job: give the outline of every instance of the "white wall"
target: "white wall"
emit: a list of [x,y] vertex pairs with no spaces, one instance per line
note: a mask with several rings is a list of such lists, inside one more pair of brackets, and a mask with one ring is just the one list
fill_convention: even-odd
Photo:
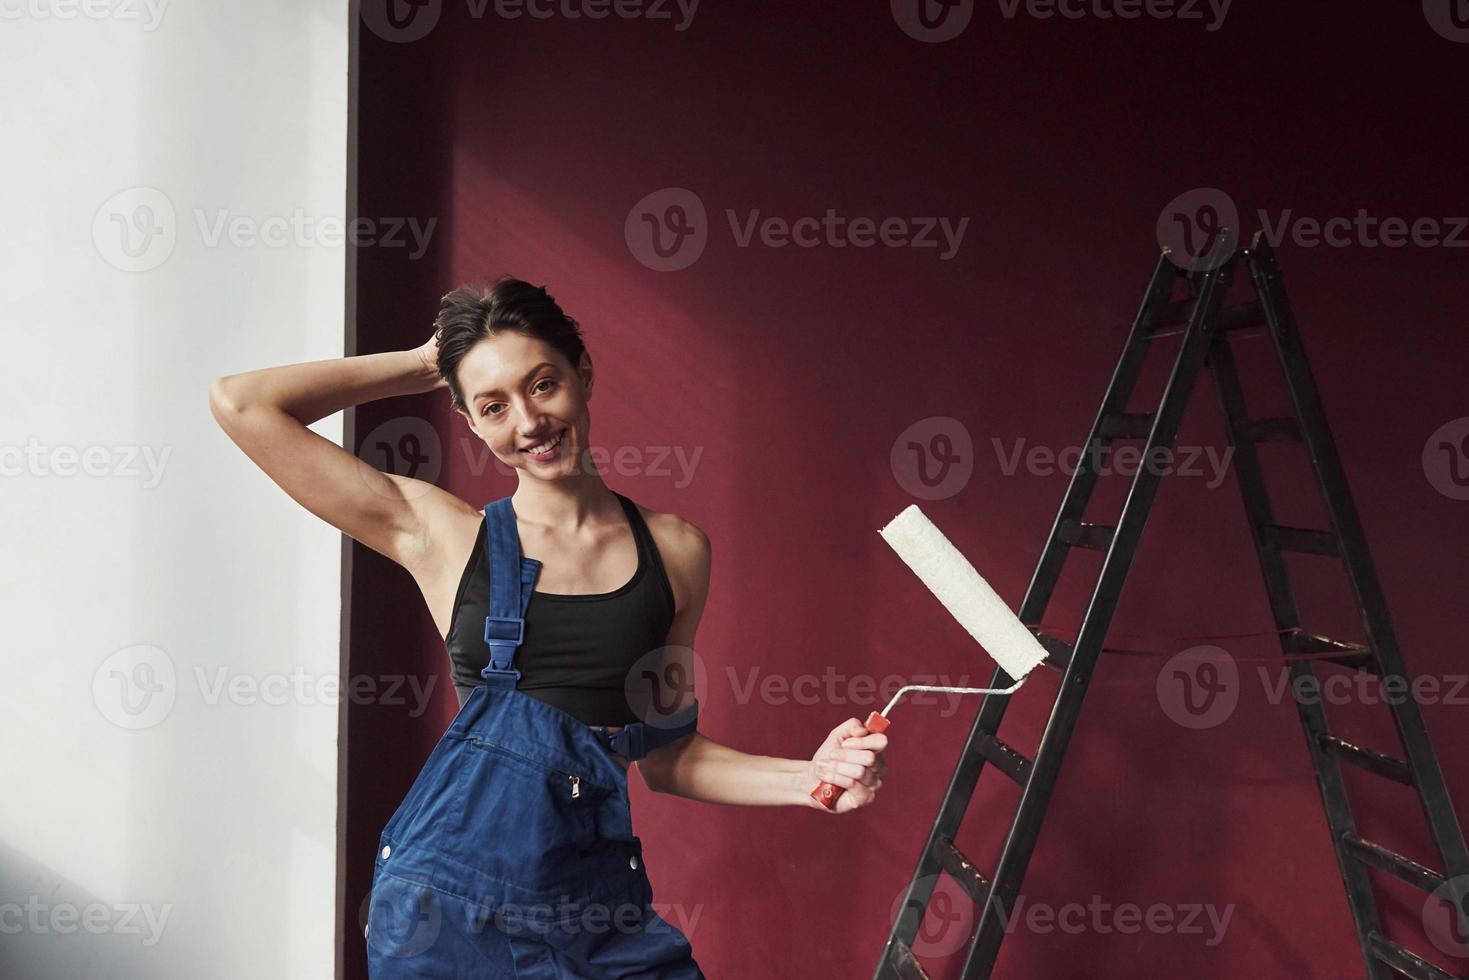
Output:
[[[293,504],[215,427],[206,400],[215,375],[343,354],[345,253],[341,242],[286,226],[283,246],[207,237],[219,215],[261,225],[274,216],[342,220],[346,190],[348,4],[334,0],[190,0],[0,0],[0,392],[0,903],[0,978],[319,978],[333,975],[338,699],[318,686],[339,674],[340,534]],[[138,255],[120,248],[122,220],[133,219]],[[313,427],[339,441],[340,414]],[[160,234],[141,236],[147,205]]]

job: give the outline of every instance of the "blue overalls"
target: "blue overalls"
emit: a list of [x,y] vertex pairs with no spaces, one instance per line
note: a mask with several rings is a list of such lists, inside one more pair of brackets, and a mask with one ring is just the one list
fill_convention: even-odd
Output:
[[[407,795],[383,829],[376,854],[366,938],[371,978],[517,978],[527,980],[704,980],[686,937],[655,912],[640,839],[633,835],[626,773],[608,752],[633,760],[696,729],[698,703],[655,723],[634,723],[615,733],[597,732],[562,710],[516,690],[515,651],[524,638],[524,613],[542,563],[523,557],[509,496],[485,505],[491,604],[484,631],[491,657],[476,687],[435,747]],[[497,574],[518,567],[520,576]]]

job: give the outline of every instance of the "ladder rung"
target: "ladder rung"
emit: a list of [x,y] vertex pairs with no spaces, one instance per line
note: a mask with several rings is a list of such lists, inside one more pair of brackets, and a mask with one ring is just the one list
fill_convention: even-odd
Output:
[[1245,419],[1236,425],[1236,435],[1240,442],[1255,443],[1277,441],[1301,441],[1302,437],[1297,420],[1293,417]]
[[1071,644],[1061,638],[1042,632],[1038,626],[1030,626],[1029,628],[1048,655],[1042,664],[1055,670],[1064,672],[1069,665],[1073,649]]
[[1340,555],[1337,537],[1331,532],[1310,529],[1293,528],[1276,525],[1262,525],[1259,529],[1265,543],[1280,550],[1326,555]]
[[1322,747],[1341,758],[1362,768],[1405,785],[1413,786],[1412,772],[1407,762],[1387,756],[1374,750],[1355,745],[1337,737],[1323,734],[1319,740]]
[[1341,839],[1349,855],[1366,864],[1387,872],[1412,885],[1430,893],[1445,883],[1444,876],[1380,845],[1362,839],[1354,834],[1348,834]]
[[908,946],[899,939],[894,939],[890,960],[897,976],[902,980],[930,980],[929,976],[918,961]]
[[1343,655],[1323,658],[1324,662],[1368,672],[1375,675],[1380,673],[1372,650],[1366,645],[1336,641],[1317,634],[1300,632],[1287,635],[1284,641],[1284,647],[1287,652],[1308,654],[1338,652]]
[[1100,424],[1099,435],[1104,438],[1147,438],[1150,434],[1156,413],[1110,413],[1103,416]]
[[943,869],[961,886],[979,908],[983,907],[990,887],[989,883],[967,857],[947,837],[941,837],[936,841],[937,856]]
[[1351,655],[1364,655],[1372,653],[1369,647],[1358,643],[1334,640],[1328,637],[1303,630],[1297,630],[1286,635],[1284,643],[1287,652],[1308,654],[1334,652]]
[[1368,942],[1373,955],[1380,961],[1411,980],[1458,980],[1455,976],[1424,960],[1408,950],[1375,932],[1368,934]]
[[[1218,329],[1222,331],[1240,330],[1262,325],[1266,322],[1259,301],[1251,301],[1238,306],[1219,309]],[[1192,316],[1195,303],[1193,298],[1167,303],[1154,319],[1148,336],[1160,336],[1167,328],[1180,326],[1188,323]]]
[[1235,307],[1224,308],[1220,312],[1220,318],[1219,329],[1225,331],[1239,330],[1263,325],[1266,323],[1259,301],[1251,301]]
[[1115,528],[1104,525],[1086,523],[1073,519],[1066,519],[1061,522],[1058,531],[1058,536],[1063,543],[1104,551],[1109,548]]
[[993,735],[980,733],[978,747],[982,756],[1023,787],[1028,780],[1033,764],[1031,760]]

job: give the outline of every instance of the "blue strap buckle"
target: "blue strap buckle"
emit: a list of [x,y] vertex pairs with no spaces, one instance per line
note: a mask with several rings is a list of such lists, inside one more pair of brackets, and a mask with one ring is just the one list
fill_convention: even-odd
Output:
[[[524,618],[519,616],[513,617],[503,617],[490,615],[486,617],[484,638],[487,645],[495,641],[507,641],[518,647],[523,643],[524,635]],[[515,628],[511,630],[499,628],[494,624],[514,624]]]

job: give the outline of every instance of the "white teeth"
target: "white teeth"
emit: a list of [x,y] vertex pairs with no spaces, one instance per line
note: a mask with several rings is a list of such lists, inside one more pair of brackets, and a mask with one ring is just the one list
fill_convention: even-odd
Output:
[[526,452],[533,455],[541,455],[554,448],[558,445],[565,433],[564,429],[557,437],[548,443],[544,443],[530,449],[524,450]]

